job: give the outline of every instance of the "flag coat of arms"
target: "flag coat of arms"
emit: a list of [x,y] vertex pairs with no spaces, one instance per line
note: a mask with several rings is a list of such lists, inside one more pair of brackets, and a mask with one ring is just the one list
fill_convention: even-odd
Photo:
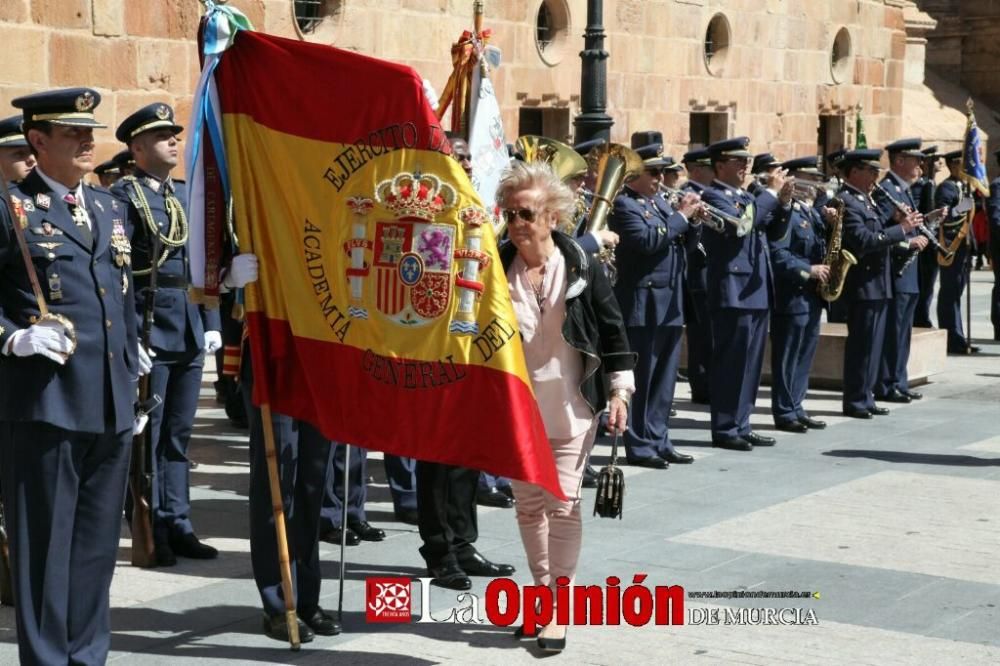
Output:
[[224,146],[217,172],[227,177],[241,251],[258,255],[261,278],[246,292],[256,402],[313,424],[331,439],[404,456],[471,467],[535,483],[562,497],[551,453],[525,367],[520,338],[489,217],[460,165],[449,157],[445,134],[425,97],[420,77],[410,68],[338,49],[240,30],[214,67],[214,92],[202,96],[214,106]]

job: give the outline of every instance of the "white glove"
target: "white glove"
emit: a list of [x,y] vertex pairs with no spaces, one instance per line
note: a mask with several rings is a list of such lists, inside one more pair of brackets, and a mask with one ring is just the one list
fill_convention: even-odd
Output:
[[139,376],[143,376],[149,373],[154,365],[152,359],[157,355],[151,350],[147,350],[140,344],[138,347],[138,372]]
[[214,354],[223,347],[221,331],[209,330],[204,332],[204,350],[207,356]]
[[11,335],[4,349],[4,353],[20,357],[25,357],[38,354],[50,359],[60,365],[64,365],[73,347],[72,342],[66,333],[63,325],[57,321],[45,319],[25,329],[18,330]]
[[226,274],[221,284],[229,290],[243,288],[245,285],[258,279],[258,260],[255,254],[239,254],[234,257],[229,270]]

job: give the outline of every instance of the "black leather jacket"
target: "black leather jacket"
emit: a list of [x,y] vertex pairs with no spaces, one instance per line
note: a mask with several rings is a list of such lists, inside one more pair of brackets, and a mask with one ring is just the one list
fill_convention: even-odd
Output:
[[[558,231],[552,231],[556,246],[564,255],[567,271],[566,316],[562,329],[564,340],[580,353],[584,362],[584,373],[580,388],[581,394],[596,415],[607,405],[608,393],[607,373],[632,370],[636,362],[636,355],[630,351],[621,312],[609,282],[598,261],[584,252],[572,238]],[[517,253],[517,248],[507,241],[498,249],[502,264],[506,273]]]

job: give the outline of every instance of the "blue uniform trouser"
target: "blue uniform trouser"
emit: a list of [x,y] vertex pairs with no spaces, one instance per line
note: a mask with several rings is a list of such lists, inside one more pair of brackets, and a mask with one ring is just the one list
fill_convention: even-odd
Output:
[[843,410],[859,412],[866,411],[875,406],[873,391],[878,378],[885,336],[886,312],[890,302],[886,299],[876,301],[858,301],[848,303],[848,334],[845,346],[843,380]]
[[419,531],[423,544],[419,549],[429,568],[457,563],[459,559],[476,553],[474,544],[478,537],[478,521],[475,495],[479,476],[478,471],[462,467],[417,460],[417,478]]
[[918,298],[914,316],[914,325],[920,327],[933,327],[930,317],[930,309],[939,272],[939,266],[937,260],[937,254],[933,249],[920,253],[918,257],[919,285],[920,293]]
[[384,454],[384,467],[395,511],[417,511],[416,459]]
[[716,440],[745,435],[751,431],[750,418],[756,399],[760,384],[768,321],[768,311],[723,308],[711,311],[714,349],[711,383],[712,388],[711,409],[712,439]]
[[[276,449],[293,588],[296,599],[295,605],[300,617],[306,617],[318,607],[322,576],[319,557],[319,536],[320,514],[324,492],[328,485],[333,447],[330,442],[311,426],[283,415],[271,413]],[[249,497],[251,561],[254,577],[265,613],[270,616],[282,615],[286,610],[282,589],[275,528],[264,442],[261,412],[249,404],[252,386],[244,370],[242,386],[250,420],[250,464]]]
[[11,560],[20,662],[24,664],[104,664],[110,643],[109,592],[117,554],[132,435],[131,430],[120,433],[87,434],[67,431],[42,423],[2,423],[4,445],[0,450],[5,508]]
[[511,484],[510,479],[500,476],[496,476],[487,472],[480,472],[477,489],[481,492],[488,492],[493,488],[499,489],[506,488],[510,488]]
[[707,304],[707,294],[703,291],[692,291],[689,298],[684,299],[687,347],[687,373],[693,397],[706,398],[710,396],[710,377],[712,362],[712,351],[713,347],[709,312]]
[[820,315],[822,308],[818,302],[810,300],[808,312],[789,314],[772,314],[770,328],[771,334],[772,414],[776,424],[789,424],[807,416],[803,404],[808,388],[809,375],[817,347],[820,330]]
[[204,351],[196,351],[178,354],[158,352],[150,377],[151,391],[162,399],[162,404],[150,414],[149,429],[149,443],[153,448],[153,507],[154,533],[160,538],[183,535],[193,532],[190,516],[189,463],[187,454],[197,408],[204,363]]
[[939,327],[947,331],[947,348],[949,352],[964,352],[967,345],[962,319],[962,296],[967,286],[968,276],[967,270],[968,252],[968,245],[962,245],[955,255],[954,261],[950,266],[941,268],[940,273],[941,278],[937,306],[937,312]]
[[910,353],[910,345],[912,336],[913,320],[918,294],[896,293],[887,308],[885,336],[878,380],[874,390],[876,396],[884,396],[893,391],[905,391],[909,390],[907,371],[907,365]]
[[669,415],[673,400],[680,357],[680,347],[683,330],[681,326],[655,326],[651,327],[627,327],[630,350],[638,354],[634,371],[636,390],[630,403],[629,426],[623,437],[627,460],[632,461],[668,452],[674,450],[669,438]]
[[350,457],[345,471],[345,463],[346,446],[335,441],[331,464],[331,470],[321,510],[320,535],[341,526],[343,511],[344,481],[346,475],[348,484],[347,499],[347,518],[349,523],[367,521],[364,506],[366,499],[367,464],[367,449],[354,446],[350,446]]

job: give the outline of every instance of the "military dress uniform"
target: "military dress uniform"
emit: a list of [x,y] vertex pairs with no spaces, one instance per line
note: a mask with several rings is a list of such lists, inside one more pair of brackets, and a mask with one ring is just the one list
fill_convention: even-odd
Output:
[[[153,474],[152,510],[154,540],[157,546],[157,564],[172,565],[173,551],[183,555],[209,558],[218,554],[210,547],[196,542],[190,516],[189,465],[187,453],[198,403],[204,363],[205,330],[221,331],[221,324],[218,309],[202,309],[187,298],[190,275],[187,243],[188,231],[184,207],[187,197],[185,185],[168,177],[163,181],[136,166],[134,175],[121,178],[110,190],[127,212],[126,223],[133,250],[137,311],[140,331],[143,325],[152,263],[157,263],[157,291],[154,303],[150,345],[155,354],[150,380],[151,392],[162,399],[162,405],[149,414],[149,444],[152,448]],[[184,129],[174,123],[173,111],[167,104],[152,104],[133,113],[122,122],[116,134],[120,141],[127,142],[144,132],[167,128],[177,133]],[[159,235],[159,253],[153,258],[154,233]]]
[[[844,366],[843,410],[845,415],[861,418],[869,418],[880,409],[875,406],[874,390],[878,377],[884,342],[887,311],[893,295],[893,280],[890,262],[890,248],[905,242],[905,233],[900,225],[886,226],[884,218],[870,196],[845,183],[838,195],[845,205],[843,221],[843,246],[857,258],[859,263],[848,272],[842,298],[846,302],[848,334],[845,347]],[[856,150],[847,153],[846,160],[878,168],[881,150]]]
[[[817,293],[818,282],[811,277],[811,267],[825,261],[827,232],[820,212],[807,203],[796,201],[792,205],[787,232],[783,237],[770,243],[774,269],[775,295],[770,325],[772,390],[771,401],[773,419],[778,428],[798,432],[806,432],[807,423],[819,423],[810,419],[803,405],[808,389],[809,374],[816,351],[820,332],[820,319],[824,303]],[[781,165],[791,173],[803,169],[816,169],[817,158],[813,157],[792,160]]]
[[[703,242],[700,241],[690,248],[687,255],[687,268],[685,284],[684,313],[687,348],[687,373],[693,402],[704,404],[710,403],[710,375],[712,364],[712,339],[707,294],[707,252]],[[706,148],[685,153],[683,160],[684,164],[696,163],[710,167],[710,156]],[[706,186],[689,179],[681,188],[683,193],[692,192],[701,196]]]
[[[75,327],[77,347],[62,366],[42,355],[13,356],[11,337],[38,321],[39,309],[20,254],[6,202],[0,202],[0,350],[0,427],[4,444],[0,453],[13,572],[20,662],[27,664],[103,664],[110,644],[109,591],[116,558],[135,411],[138,365],[134,296],[124,207],[105,190],[81,183],[72,189],[47,177],[39,166],[10,192],[26,220],[24,231],[34,270],[51,311],[69,319]],[[25,122],[103,128],[92,116],[101,95],[84,88],[39,93],[16,99],[12,103],[23,110]]]
[[[926,251],[920,253],[916,261],[918,265],[918,278],[920,291],[914,316],[914,327],[930,328],[934,326],[930,316],[930,310],[939,271],[936,251]],[[937,185],[932,170],[928,169],[925,174],[911,185],[911,195],[920,213],[926,215],[935,208],[936,194]],[[931,146],[921,150],[925,157],[925,164],[941,158],[937,153],[937,146]]]
[[[996,178],[990,184],[990,195],[987,201],[987,209],[990,237],[990,252],[992,269],[994,277],[994,282],[990,298],[991,322],[993,326],[993,332],[994,340],[1000,341],[1000,178]],[[1000,164],[1000,151],[993,153]]]
[[[770,446],[774,441],[751,432],[750,420],[760,383],[773,285],[773,279],[767,237],[781,238],[787,230],[789,212],[772,192],[766,189],[755,198],[743,189],[715,181],[702,195],[707,204],[744,221],[739,230],[729,223],[721,233],[711,230],[704,231],[703,240],[708,256],[708,301],[711,315],[714,350],[711,380],[711,424],[713,444],[739,450],[750,450],[753,444]],[[729,157],[749,158],[747,137],[741,137],[712,144],[709,148],[713,161]]]
[[[947,331],[947,352],[954,354],[966,354],[968,342],[965,336],[962,319],[962,299],[969,277],[967,265],[970,248],[967,240],[958,245],[950,265],[940,267],[940,286],[937,304],[937,314],[939,327]],[[944,246],[949,247],[962,228],[968,217],[964,214],[956,216],[950,211],[969,195],[968,186],[957,179],[950,177],[940,184],[937,190],[935,201],[937,207],[949,206],[949,215],[942,223]],[[937,252],[931,247],[922,254],[930,255],[937,264]],[[950,154],[944,157],[951,160],[954,155]],[[961,151],[958,151],[957,159],[961,159]]]
[[[687,263],[685,242],[692,229],[684,215],[677,212],[658,194],[650,197],[641,195],[627,185],[616,198],[609,219],[609,228],[620,236],[616,251],[618,275],[614,288],[622,313],[631,349],[638,354],[635,370],[636,390],[631,400],[628,427],[623,437],[627,462],[665,468],[663,460],[690,462],[689,457],[675,452],[669,437],[669,421],[676,384],[684,319],[683,292]],[[654,143],[636,148],[648,168],[663,168],[659,156],[663,145]]]
[[[907,402],[921,395],[909,389],[907,370],[915,311],[920,292],[918,263],[914,261],[902,268],[909,254],[908,242],[904,241],[891,248],[893,285],[892,300],[886,312],[886,330],[879,377],[874,389],[876,400],[888,400],[894,402]],[[916,212],[917,206],[911,195],[909,185],[890,170],[880,183],[887,195],[880,189],[876,189],[874,197],[886,226],[890,223],[896,210],[887,196]],[[909,139],[896,142],[886,147],[893,153],[899,151],[919,155],[920,139]]]

